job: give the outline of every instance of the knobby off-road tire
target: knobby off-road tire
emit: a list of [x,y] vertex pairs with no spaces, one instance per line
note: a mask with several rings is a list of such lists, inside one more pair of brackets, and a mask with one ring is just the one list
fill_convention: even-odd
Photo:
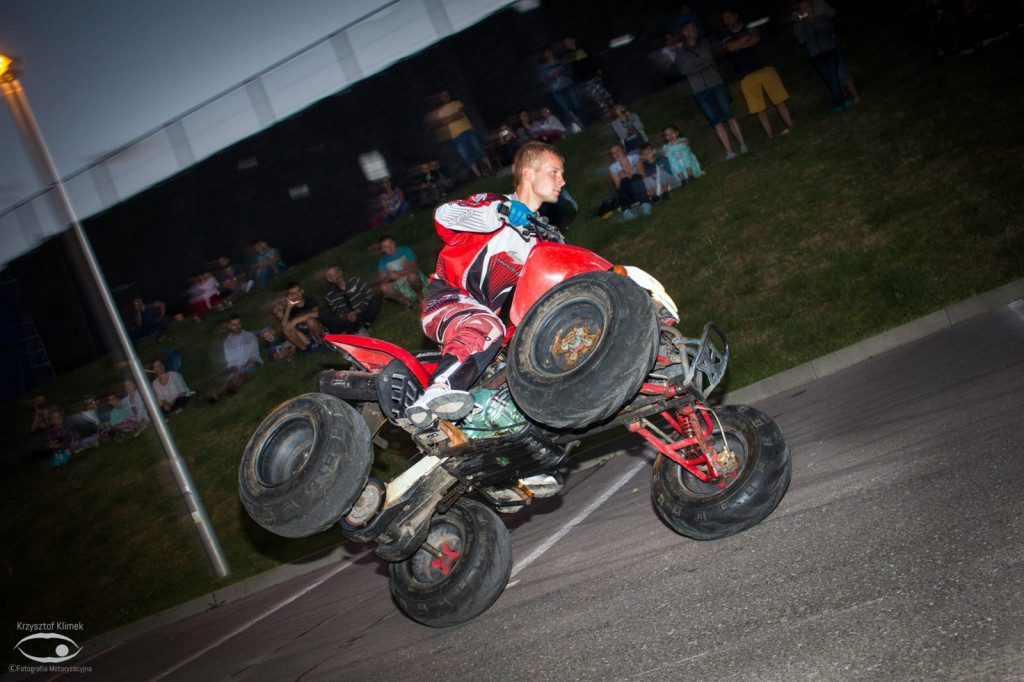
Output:
[[[508,381],[515,404],[531,419],[555,428],[581,428],[611,416],[638,391],[655,361],[659,336],[656,314],[649,294],[626,276],[600,271],[578,275],[558,284],[540,298],[524,317],[510,344]],[[565,347],[564,340],[575,336],[577,353]]]
[[338,398],[320,393],[312,393],[297,397],[279,406],[262,422],[248,443],[239,470],[239,487],[242,504],[250,516],[264,529],[285,537],[298,538],[316,534],[335,524],[354,504],[368,479],[373,459],[372,436],[364,420],[356,410]]
[[483,503],[461,497],[446,513],[437,515],[432,520],[426,544],[447,554],[443,563],[422,547],[407,560],[390,564],[390,583],[392,595],[401,609],[417,622],[433,627],[447,627],[467,622],[487,610],[499,597],[507,584],[512,566],[510,543],[507,530],[497,514]]
[[739,461],[739,474],[727,480],[725,488],[702,482],[671,459],[659,454],[654,466],[652,490],[653,502],[663,520],[678,533],[699,540],[711,540],[723,538],[753,527],[764,519],[775,509],[789,485],[791,474],[790,451],[781,430],[770,418],[755,409],[744,406],[726,406],[716,410],[722,429],[713,418],[715,445],[721,451],[724,436]]

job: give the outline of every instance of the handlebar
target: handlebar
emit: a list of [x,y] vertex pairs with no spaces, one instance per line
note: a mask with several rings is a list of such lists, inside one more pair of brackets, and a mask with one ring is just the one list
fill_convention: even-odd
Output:
[[[538,217],[532,213],[528,218],[530,225],[522,227],[512,226],[515,229],[520,232],[524,239],[528,239],[531,234],[535,235],[544,240],[564,244],[565,240],[563,235],[556,226],[550,225],[545,217]],[[497,212],[506,217],[509,215],[509,205],[503,202],[498,205]]]

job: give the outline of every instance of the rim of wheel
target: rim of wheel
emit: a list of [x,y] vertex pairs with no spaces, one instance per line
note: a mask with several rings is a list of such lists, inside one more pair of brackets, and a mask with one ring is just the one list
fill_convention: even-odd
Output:
[[297,416],[286,420],[276,426],[266,440],[263,450],[263,455],[259,457],[254,471],[260,484],[266,487],[277,487],[290,481],[306,464],[314,441],[315,429],[311,419]]
[[530,349],[532,362],[537,371],[552,377],[559,377],[573,372],[590,358],[598,347],[607,323],[607,316],[603,306],[589,298],[579,297],[567,301],[547,315],[537,327]]
[[432,584],[444,580],[458,562],[463,551],[464,537],[462,530],[457,524],[449,521],[441,521],[434,524],[431,528],[425,543],[441,551],[443,557],[438,557],[421,547],[409,560],[409,565],[412,578],[423,584]]
[[[720,483],[702,481],[681,466],[676,467],[682,486],[688,491],[696,496],[705,497],[712,497],[732,488],[736,483],[744,477],[748,453],[746,442],[736,431],[726,428],[724,437],[730,448],[735,454],[738,466],[736,474],[726,479],[725,487],[720,487]],[[717,446],[720,450],[723,436],[721,432],[717,428],[713,432]]]

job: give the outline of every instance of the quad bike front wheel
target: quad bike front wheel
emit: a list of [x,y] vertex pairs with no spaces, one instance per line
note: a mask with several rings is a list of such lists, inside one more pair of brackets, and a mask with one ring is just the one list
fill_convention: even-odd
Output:
[[508,364],[508,382],[513,398],[522,411],[533,420],[555,428],[581,428],[609,417],[638,392],[656,359],[659,335],[656,315],[650,295],[629,278],[612,272],[597,271],[580,274],[558,284],[542,296],[524,317],[511,341]]
[[320,393],[309,393],[285,402],[264,419],[248,443],[239,468],[239,491],[241,502],[252,519],[265,529],[284,537],[299,538],[319,533],[338,522],[357,500],[367,481],[374,458],[371,433],[364,420],[356,410],[338,398]]
[[719,421],[712,418],[715,445],[720,451],[726,442],[738,460],[738,473],[725,480],[725,485],[702,481],[665,455],[659,455],[654,466],[652,488],[653,503],[662,519],[678,533],[699,540],[712,540],[726,537],[755,526],[773,511],[785,493],[791,478],[791,461],[789,448],[781,431],[774,421],[759,411],[745,406],[727,406],[715,410]]
[[425,543],[408,559],[390,565],[390,583],[392,595],[402,610],[415,620],[430,627],[447,627],[467,622],[487,610],[499,597],[507,584],[512,566],[510,543],[507,530],[498,516],[492,509],[475,500],[461,498],[446,512],[433,517]]

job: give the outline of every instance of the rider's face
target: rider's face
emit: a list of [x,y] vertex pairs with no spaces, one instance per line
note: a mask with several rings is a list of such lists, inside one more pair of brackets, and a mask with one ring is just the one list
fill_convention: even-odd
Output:
[[543,156],[541,161],[534,170],[532,184],[533,191],[542,201],[550,203],[557,202],[562,187],[566,184],[563,175],[563,162],[554,154],[548,153]]

